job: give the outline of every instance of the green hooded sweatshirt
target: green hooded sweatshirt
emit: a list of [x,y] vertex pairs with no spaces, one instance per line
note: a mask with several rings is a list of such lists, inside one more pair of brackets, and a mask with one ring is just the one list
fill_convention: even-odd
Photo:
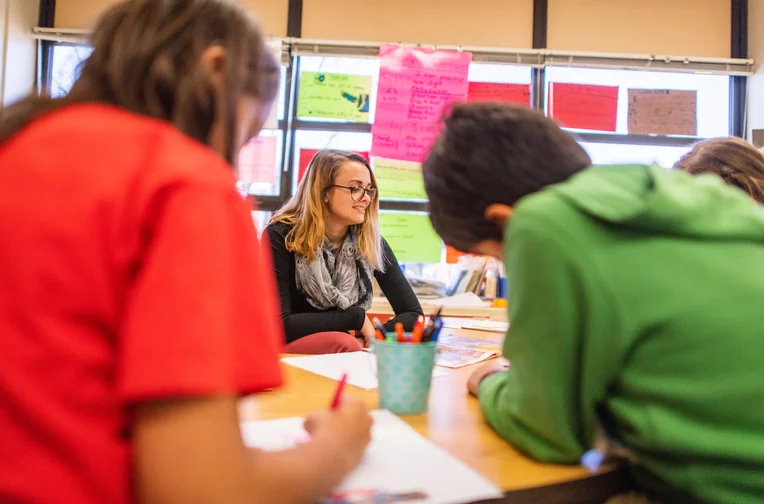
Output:
[[636,456],[635,475],[647,488],[660,492],[650,480],[655,475],[670,488],[703,501],[735,504],[764,502],[764,207],[756,205],[742,192],[726,186],[719,178],[708,174],[696,177],[655,166],[592,167],[565,181],[519,200],[505,234],[505,260],[510,291],[509,312],[511,325],[503,347],[511,369],[485,378],[478,391],[485,418],[499,434],[529,456],[548,463],[576,463],[591,448],[600,419],[594,410],[605,410],[623,444]]

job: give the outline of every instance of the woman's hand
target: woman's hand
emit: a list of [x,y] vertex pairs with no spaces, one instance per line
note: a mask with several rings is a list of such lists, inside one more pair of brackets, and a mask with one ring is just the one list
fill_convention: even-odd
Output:
[[479,367],[473,372],[468,381],[468,390],[470,394],[477,396],[478,387],[483,379],[489,375],[497,372],[506,371],[509,367],[509,362],[503,358],[499,358],[485,363]]
[[375,329],[373,324],[370,320],[366,315],[363,327],[361,328],[360,332],[364,339],[364,346],[369,348],[371,341],[375,336]]

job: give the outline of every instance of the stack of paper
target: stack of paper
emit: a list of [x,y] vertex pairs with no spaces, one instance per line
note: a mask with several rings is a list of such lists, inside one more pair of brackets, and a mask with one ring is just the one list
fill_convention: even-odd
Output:
[[[413,502],[431,504],[471,502],[502,497],[501,491],[466,465],[420,435],[404,422],[388,411],[373,411],[374,423],[371,443],[360,466],[354,471],[327,497],[320,501],[325,504]],[[291,448],[306,440],[307,433],[302,429],[303,419],[299,418],[243,423],[241,427],[243,439],[247,445],[267,450],[279,450]]]

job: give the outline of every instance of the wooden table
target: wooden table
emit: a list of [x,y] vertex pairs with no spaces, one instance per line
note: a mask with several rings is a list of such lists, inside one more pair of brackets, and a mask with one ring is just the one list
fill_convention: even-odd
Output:
[[[449,375],[433,379],[428,414],[401,417],[418,432],[473,468],[496,485],[507,491],[554,484],[583,478],[592,475],[580,466],[560,466],[539,464],[522,455],[503,440],[484,422],[477,400],[466,393],[466,381],[476,366],[471,366],[451,371]],[[282,389],[242,400],[241,409],[242,420],[262,420],[306,415],[311,412],[325,409],[336,387],[337,382],[288,365],[283,365],[286,383]],[[346,394],[362,399],[370,409],[378,409],[377,390],[366,391],[349,385],[345,390]],[[486,332],[451,329],[451,333],[468,337],[501,339],[504,335],[490,335]]]

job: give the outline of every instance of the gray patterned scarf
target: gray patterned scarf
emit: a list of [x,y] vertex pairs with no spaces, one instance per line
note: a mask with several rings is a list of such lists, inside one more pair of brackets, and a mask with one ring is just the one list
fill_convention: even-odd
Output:
[[298,289],[305,294],[309,303],[317,309],[324,310],[337,308],[343,310],[353,306],[359,306],[367,310],[372,306],[372,269],[368,262],[363,258],[358,250],[356,232],[352,227],[339,247],[335,248],[325,236],[322,247],[317,250],[314,260],[309,262],[305,256],[296,255],[296,284]]

